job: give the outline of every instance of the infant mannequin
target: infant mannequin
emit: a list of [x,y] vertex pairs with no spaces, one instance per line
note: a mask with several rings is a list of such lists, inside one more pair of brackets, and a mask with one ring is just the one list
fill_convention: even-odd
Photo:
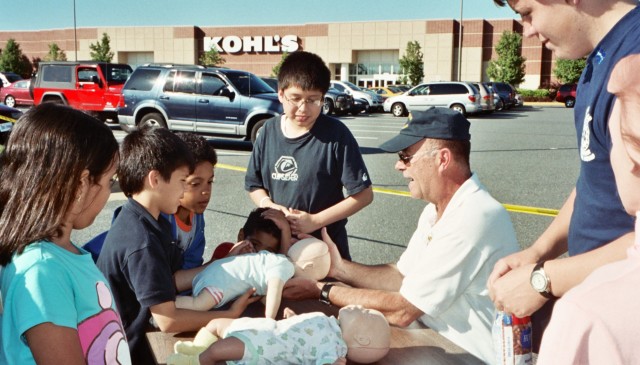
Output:
[[235,299],[251,288],[256,288],[256,295],[265,295],[265,317],[274,319],[280,305],[284,283],[294,275],[312,278],[316,280],[324,279],[329,271],[330,261],[327,245],[322,241],[315,238],[305,238],[295,243],[289,250],[289,259],[283,255],[263,251],[228,257],[214,261],[195,277],[193,281],[193,290],[194,296],[183,296],[176,298],[176,307],[181,308],[204,311],[220,307]]
[[[279,321],[263,318],[215,319],[199,332],[194,341],[198,343],[199,347],[185,349],[180,342],[176,343],[175,353],[167,359],[167,365],[198,365],[213,364],[217,361],[227,361],[234,364],[243,364],[247,363],[260,364],[288,363],[305,364],[346,364],[345,357],[352,361],[365,364],[377,361],[388,353],[390,342],[390,328],[384,316],[379,311],[366,309],[360,306],[350,305],[341,309],[337,320],[318,312],[297,315],[287,308],[285,310],[285,319]],[[216,341],[217,337],[223,338]]]

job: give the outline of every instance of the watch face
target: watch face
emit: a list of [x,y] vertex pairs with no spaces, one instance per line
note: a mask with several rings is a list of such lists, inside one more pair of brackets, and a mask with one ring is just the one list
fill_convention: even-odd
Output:
[[547,280],[543,273],[538,272],[534,272],[531,276],[531,284],[534,289],[539,292],[542,292],[546,290],[547,286]]

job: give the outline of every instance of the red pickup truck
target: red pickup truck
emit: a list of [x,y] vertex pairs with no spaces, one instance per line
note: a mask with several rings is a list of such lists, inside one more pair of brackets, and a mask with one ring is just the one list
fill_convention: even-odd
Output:
[[55,61],[53,62],[40,62],[36,76],[32,80],[31,84],[33,97],[35,106],[45,102],[51,102],[63,104],[91,113],[100,119],[105,121],[109,119],[117,123],[117,108],[123,86],[133,71],[129,65],[113,63],[90,61]]

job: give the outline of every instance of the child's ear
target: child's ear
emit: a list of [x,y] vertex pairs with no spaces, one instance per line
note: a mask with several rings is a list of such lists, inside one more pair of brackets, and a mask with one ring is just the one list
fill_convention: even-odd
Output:
[[245,237],[243,229],[241,228],[238,233],[237,240],[237,242],[243,241]]
[[161,180],[162,178],[159,171],[157,170],[152,170],[147,174],[146,179],[146,181],[149,185],[150,188],[154,189],[158,186],[160,178]]

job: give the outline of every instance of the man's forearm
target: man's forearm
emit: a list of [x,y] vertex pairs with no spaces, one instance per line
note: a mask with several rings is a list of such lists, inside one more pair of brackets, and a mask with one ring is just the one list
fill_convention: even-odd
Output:
[[394,264],[370,265],[365,265],[345,260],[343,261],[344,269],[337,274],[335,278],[344,283],[357,288],[361,288],[394,291],[399,291],[403,279],[402,275]]
[[567,251],[567,242],[569,226],[573,210],[576,192],[575,187],[561,208],[558,214],[549,226],[537,240],[532,245],[530,249],[537,253],[538,261],[552,260],[563,254]]

